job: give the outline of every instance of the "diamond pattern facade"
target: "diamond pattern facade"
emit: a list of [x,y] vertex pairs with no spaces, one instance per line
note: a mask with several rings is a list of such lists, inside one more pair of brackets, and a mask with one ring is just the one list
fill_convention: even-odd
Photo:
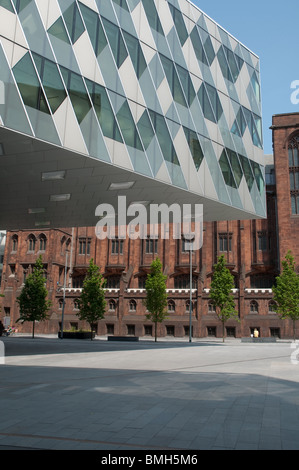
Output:
[[265,217],[265,202],[259,64],[257,57],[187,0],[0,0],[0,123],[5,128],[102,162],[198,195],[201,202],[210,199],[253,216]]

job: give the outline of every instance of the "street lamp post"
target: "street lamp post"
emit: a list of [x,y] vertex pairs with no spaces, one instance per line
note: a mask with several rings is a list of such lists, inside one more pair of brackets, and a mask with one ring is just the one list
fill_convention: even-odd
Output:
[[192,244],[190,243],[190,284],[190,291],[189,310],[189,341],[191,344],[192,340]]
[[64,318],[65,302],[66,281],[67,273],[67,268],[68,254],[68,250],[66,250],[66,254],[65,269],[64,278],[63,297],[62,314],[61,327],[61,331],[60,338],[63,339]]

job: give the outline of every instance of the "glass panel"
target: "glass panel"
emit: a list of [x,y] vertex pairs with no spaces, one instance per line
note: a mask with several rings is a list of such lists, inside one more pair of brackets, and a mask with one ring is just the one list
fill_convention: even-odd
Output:
[[14,3],[17,11],[19,13],[30,3],[31,3],[32,0],[13,0]]
[[292,171],[290,174],[290,189],[293,190],[295,189],[294,177],[294,173]]
[[236,153],[230,149],[226,149],[231,166],[232,169],[234,174],[237,187],[239,187],[243,174],[239,161],[238,157]]
[[65,11],[63,15],[65,20],[66,26],[67,26],[72,43],[74,44],[83,33],[84,32],[84,28],[82,20],[76,3],[74,1],[71,6]]
[[166,77],[171,91],[174,99],[176,102],[186,107],[187,106],[184,97],[183,93],[178,77],[177,73],[175,69],[174,64],[171,60],[160,54],[161,61],[163,66]]
[[223,46],[228,62],[230,70],[233,83],[236,81],[239,75],[239,71],[235,58],[234,54],[231,50],[224,46]]
[[198,170],[204,158],[203,152],[199,141],[196,133],[189,129],[185,128],[184,129],[184,130],[190,149],[194,162],[196,169]]
[[116,140],[119,142],[123,142],[120,133],[117,123],[110,104],[107,94],[106,90],[101,86],[93,82],[86,80],[87,87],[98,119],[104,135],[109,138]]
[[185,94],[185,96],[188,102],[189,106],[192,104],[196,95],[190,76],[187,70],[177,65],[177,69],[180,80]]
[[124,38],[126,42],[129,52],[137,77],[140,78],[147,66],[143,54],[141,47],[138,40],[133,36],[123,31]]
[[[295,195],[291,195],[291,200],[292,214],[297,214],[296,202],[296,197]],[[299,197],[297,198],[298,200],[297,202],[299,202]]]
[[169,5],[169,6],[175,25],[182,47],[186,41],[188,37],[188,33],[185,24],[181,11],[175,8],[170,4]]
[[298,190],[299,190],[299,173],[297,170],[295,173],[295,189]]
[[95,53],[97,57],[103,50],[106,47],[107,43],[103,28],[100,21],[97,13],[86,6],[79,2],[79,4],[85,24]]
[[70,44],[66,29],[65,28],[62,18],[60,18],[62,17],[58,18],[56,22],[49,28],[48,33],[61,40],[68,44]]
[[10,0],[0,0],[0,6],[1,6],[6,9],[12,12],[14,11]]
[[195,26],[191,33],[190,37],[192,42],[197,59],[201,62],[207,65],[208,65],[208,63],[206,55],[196,26]]
[[231,170],[230,165],[228,160],[227,155],[225,150],[223,150],[221,157],[219,161],[220,166],[222,171],[225,182],[227,185],[233,188],[235,188],[237,187]]
[[263,193],[264,187],[264,181],[261,169],[259,165],[256,162],[252,161],[251,160],[251,165],[253,169],[258,188],[261,194]]
[[206,87],[209,97],[212,107],[214,111],[214,115],[216,116],[217,122],[221,117],[223,112],[219,97],[216,89],[207,83],[206,82]]
[[289,166],[292,167],[293,167],[294,163],[293,158],[293,149],[291,148],[290,147],[288,151],[289,157]]
[[151,142],[154,136],[154,132],[148,115],[147,111],[145,110],[138,123],[137,126],[145,149],[147,149]]
[[149,111],[152,122],[154,128],[165,160],[169,162],[179,166],[179,161],[176,154],[164,117],[152,111]]
[[139,150],[143,150],[141,142],[136,129],[134,121],[132,117],[128,103],[125,101],[120,109],[117,114],[117,117],[120,128],[125,141],[128,146],[135,148]]
[[216,121],[207,92],[205,86],[205,84],[203,83],[198,93],[199,100],[202,108],[203,113],[206,119],[207,119],[215,123],[216,123]]
[[215,57],[215,53],[210,36],[208,36],[204,44],[204,46],[208,60],[210,65],[213,63]]
[[243,155],[239,155],[245,178],[250,192],[253,186],[254,178],[250,164],[248,159],[244,156]]
[[159,33],[163,35],[164,35],[163,30],[155,5],[154,0],[142,0],[142,3],[149,23],[151,27],[152,28]]
[[82,77],[62,67],[61,66],[61,70],[65,83],[66,87],[67,87],[72,104],[77,118],[79,123],[80,124],[91,108],[91,104],[88,97],[84,84]]
[[117,4],[124,9],[128,11],[129,11],[128,8],[127,3],[126,5],[126,0],[113,0],[115,4],[116,3]]
[[46,95],[53,114],[63,102],[67,95],[61,78],[57,68],[56,64],[33,53],[33,57],[41,79]]
[[120,67],[128,55],[125,46],[123,39],[121,35],[120,30],[117,26],[112,23],[104,18],[103,19],[103,23],[108,39],[111,48],[118,68]]
[[49,114],[50,112],[46,102],[44,94],[37,76],[32,62],[28,52],[15,66],[13,70],[17,83],[25,105],[29,106],[36,109]]
[[224,52],[224,48],[222,45],[219,49],[217,56],[222,73],[224,77],[225,78],[230,81],[233,82],[233,80],[228,64],[226,56]]

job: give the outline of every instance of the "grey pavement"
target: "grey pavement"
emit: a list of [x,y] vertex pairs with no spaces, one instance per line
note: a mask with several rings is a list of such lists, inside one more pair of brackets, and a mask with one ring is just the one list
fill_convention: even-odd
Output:
[[299,365],[296,352],[299,348],[290,341],[260,344],[243,343],[238,339],[216,340],[195,340],[190,344],[187,340],[168,340],[129,342],[109,342],[104,338],[85,340],[60,339],[47,335],[33,338],[22,336],[0,338],[5,348],[4,364],[0,365],[0,449],[87,450],[123,451],[132,450],[182,451],[203,450],[299,450]]

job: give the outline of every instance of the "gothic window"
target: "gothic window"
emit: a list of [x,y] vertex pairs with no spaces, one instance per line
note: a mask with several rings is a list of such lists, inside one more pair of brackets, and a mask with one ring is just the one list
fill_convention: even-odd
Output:
[[45,251],[46,249],[47,240],[46,236],[42,234],[41,236],[40,234],[39,241],[39,250],[41,251]]
[[172,300],[171,299],[168,303],[168,312],[174,313],[175,311],[175,302]]
[[12,238],[12,251],[15,252],[17,251],[18,247],[18,236],[16,235],[15,234]]
[[232,250],[232,234],[228,233],[221,233],[223,234],[219,234],[219,251],[222,252],[227,252],[227,251],[231,252]]
[[289,157],[289,167],[290,185],[291,201],[292,215],[299,215],[299,135],[295,136],[289,143],[288,151]]
[[115,311],[116,309],[116,304],[115,300],[111,299],[110,299],[108,304],[109,306],[109,311]]
[[135,312],[137,307],[136,301],[132,299],[131,301],[130,299],[129,306],[129,310]]
[[255,301],[251,301],[250,304],[250,313],[258,313],[258,303]]
[[35,236],[31,234],[30,236],[29,234],[28,241],[28,251],[34,252],[36,247],[36,240]]

